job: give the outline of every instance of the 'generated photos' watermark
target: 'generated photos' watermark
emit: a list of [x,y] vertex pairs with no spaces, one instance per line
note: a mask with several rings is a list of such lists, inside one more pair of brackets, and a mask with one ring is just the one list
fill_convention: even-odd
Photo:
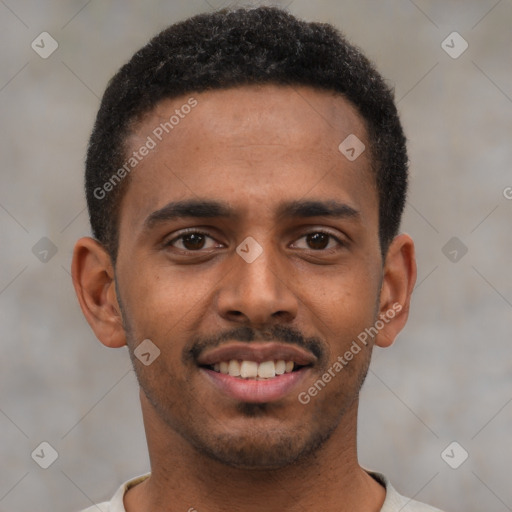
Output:
[[308,404],[312,398],[318,395],[332,379],[336,377],[362,349],[361,345],[368,346],[368,339],[373,339],[378,333],[381,330],[402,310],[402,305],[398,303],[394,303],[385,313],[380,315],[378,320],[372,326],[367,328],[358,335],[357,339],[353,340],[351,345],[343,355],[338,356],[336,360],[312,386],[307,391],[303,391],[298,394],[298,401],[304,405]]

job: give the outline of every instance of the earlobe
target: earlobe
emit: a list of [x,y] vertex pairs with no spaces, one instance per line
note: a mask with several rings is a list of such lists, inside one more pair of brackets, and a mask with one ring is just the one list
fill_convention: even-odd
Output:
[[84,237],[77,241],[74,249],[72,265],[72,277],[74,286],[83,314],[97,337],[106,347],[120,347],[127,344],[115,288],[114,271],[109,254],[101,244],[92,238]]
[[411,238],[406,234],[399,234],[391,243],[386,256],[383,279],[380,296],[379,317],[384,325],[379,331],[375,339],[375,345],[382,347],[387,347],[391,345],[405,325],[408,317],[412,292],[416,281],[417,273],[414,244]]

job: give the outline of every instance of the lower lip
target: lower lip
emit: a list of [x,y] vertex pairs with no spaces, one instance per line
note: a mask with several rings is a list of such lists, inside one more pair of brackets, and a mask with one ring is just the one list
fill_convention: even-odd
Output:
[[285,397],[296,387],[303,381],[308,373],[309,368],[306,367],[290,373],[286,373],[267,380],[262,380],[244,379],[220,373],[204,368],[200,368],[201,371],[219,391],[238,401],[254,403],[263,403],[276,401]]

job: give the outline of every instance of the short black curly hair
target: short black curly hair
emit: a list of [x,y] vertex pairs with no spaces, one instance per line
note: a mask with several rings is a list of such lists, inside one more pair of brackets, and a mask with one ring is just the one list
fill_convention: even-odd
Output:
[[115,264],[118,248],[118,235],[120,203],[129,181],[127,177],[106,191],[105,185],[126,162],[128,151],[125,140],[137,126],[138,121],[162,100],[188,94],[254,84],[270,84],[312,87],[341,94],[355,106],[366,125],[379,200],[379,238],[383,257],[398,231],[407,193],[408,163],[405,138],[394,101],[394,94],[370,61],[335,28],[329,24],[303,21],[274,6],[219,11],[195,16],[170,26],[158,34],[141,49],[111,79],[103,96],[88,146],[85,176],[87,204],[93,235],[106,248]]

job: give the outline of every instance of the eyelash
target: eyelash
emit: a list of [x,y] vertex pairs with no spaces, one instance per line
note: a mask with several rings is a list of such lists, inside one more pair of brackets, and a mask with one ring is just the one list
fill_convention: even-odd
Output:
[[[195,234],[201,235],[205,236],[214,240],[214,238],[207,232],[196,229],[190,229],[192,230],[183,232],[178,236],[164,243],[164,248],[172,247],[178,251],[185,254],[194,253],[200,253],[202,249],[196,250],[197,251],[192,250],[175,248],[172,244],[188,235]],[[327,231],[321,229],[317,229],[304,234],[298,239],[304,238],[309,235],[318,234],[322,234],[327,235],[330,239],[334,239],[338,243],[339,247],[332,248],[328,249],[309,249],[312,253],[322,253],[320,252],[329,253],[339,250],[342,247],[346,247],[347,244],[331,233]],[[308,249],[301,249],[304,250],[308,250]]]

